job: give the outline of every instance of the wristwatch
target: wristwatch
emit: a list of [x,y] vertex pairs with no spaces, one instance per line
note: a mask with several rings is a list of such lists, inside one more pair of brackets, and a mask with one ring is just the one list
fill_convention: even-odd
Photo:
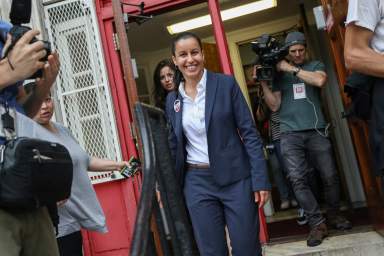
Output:
[[297,75],[300,71],[301,69],[298,67],[294,67],[293,72],[292,71],[293,76],[297,76]]

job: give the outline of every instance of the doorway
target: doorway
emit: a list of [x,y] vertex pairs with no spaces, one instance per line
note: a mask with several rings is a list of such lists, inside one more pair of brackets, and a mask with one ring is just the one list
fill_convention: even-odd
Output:
[[[249,70],[255,57],[249,46],[249,42],[264,33],[277,34],[303,26],[303,13],[305,14],[308,28],[306,33],[309,37],[311,42],[311,55],[323,61],[326,66],[329,79],[327,88],[324,92],[324,100],[328,109],[328,119],[333,127],[332,139],[339,171],[342,182],[344,209],[355,211],[365,206],[366,202],[356,159],[353,145],[347,123],[341,116],[343,108],[331,57],[324,33],[316,30],[312,11],[313,7],[319,5],[319,1],[313,0],[305,2],[304,10],[300,9],[299,4],[303,1],[293,0],[287,1],[279,0],[276,8],[238,18],[223,23],[226,32],[231,59],[233,65],[235,77],[251,107],[256,89],[250,84]],[[160,60],[171,57],[170,44],[172,36],[168,33],[166,26],[176,22],[208,14],[208,3],[200,3],[187,7],[171,11],[165,10],[159,11],[153,19],[142,24],[129,23],[128,34],[132,56],[136,61],[140,71],[139,76],[146,76],[136,80],[139,93],[144,92],[139,97],[145,98],[148,103],[154,104],[154,96],[153,71]],[[279,197],[274,195],[273,200],[274,204],[268,208],[270,225],[268,227],[270,231],[275,229],[273,223],[277,223],[281,226],[284,221],[289,221],[288,230],[306,231],[306,229],[296,224],[297,209],[293,208],[279,216]],[[204,43],[216,44],[210,25],[192,31],[201,37]],[[224,9],[237,5],[237,1],[221,0],[219,5]],[[273,232],[278,238],[287,234],[278,230]],[[284,37],[284,33],[279,36]]]

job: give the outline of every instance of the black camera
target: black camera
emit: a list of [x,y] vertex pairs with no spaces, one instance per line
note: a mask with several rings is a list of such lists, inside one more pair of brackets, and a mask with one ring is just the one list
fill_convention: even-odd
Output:
[[[27,32],[32,29],[29,27],[21,25],[30,22],[31,14],[31,0],[13,0],[10,13],[10,20],[13,26],[9,32],[12,37],[11,45],[8,48],[4,54],[5,58],[13,48],[19,39]],[[46,55],[40,60],[44,61],[48,61],[48,57],[51,53],[51,45],[49,41],[45,41],[41,40],[44,44],[44,48],[46,51]],[[28,79],[34,79],[42,76],[42,70],[39,70]],[[31,44],[39,40],[35,36],[30,42]]]
[[256,53],[258,57],[256,61],[255,60],[255,65],[261,65],[256,71],[257,79],[261,81],[267,80],[268,81],[272,80],[275,72],[275,67],[278,62],[282,60],[286,57],[288,53],[288,49],[285,47],[281,47],[278,41],[274,38],[269,35],[265,34],[257,38],[255,42],[251,42],[252,50]]

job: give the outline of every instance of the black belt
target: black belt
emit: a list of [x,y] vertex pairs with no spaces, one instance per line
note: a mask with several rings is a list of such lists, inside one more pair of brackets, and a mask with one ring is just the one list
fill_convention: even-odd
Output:
[[208,164],[196,164],[186,163],[187,170],[194,169],[209,169],[210,167],[210,165]]

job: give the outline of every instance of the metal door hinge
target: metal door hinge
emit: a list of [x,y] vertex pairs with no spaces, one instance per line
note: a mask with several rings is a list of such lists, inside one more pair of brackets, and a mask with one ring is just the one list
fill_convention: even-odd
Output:
[[120,49],[119,41],[117,33],[113,33],[112,36],[112,37],[114,48],[115,51],[119,51]]

